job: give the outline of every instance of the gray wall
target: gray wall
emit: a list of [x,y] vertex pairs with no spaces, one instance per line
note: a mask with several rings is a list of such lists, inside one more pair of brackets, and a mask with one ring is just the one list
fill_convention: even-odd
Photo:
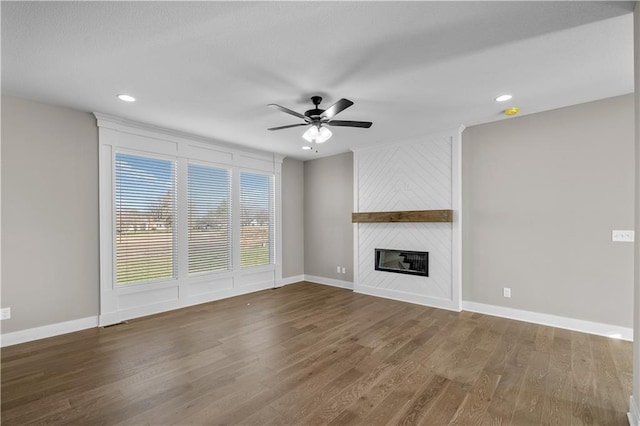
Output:
[[[468,128],[463,132],[463,300],[628,327],[632,327],[633,305],[633,244],[611,242],[611,229],[633,229],[634,169],[634,112],[633,95],[623,96]],[[502,287],[511,287],[511,299],[502,298]]]
[[21,99],[3,96],[2,101],[2,294],[2,307],[11,307],[12,318],[1,323],[4,333],[98,315],[99,286],[98,205],[98,135],[95,118],[91,114]]
[[[304,165],[304,203],[305,221],[304,228],[305,274],[351,282],[353,282],[353,226],[351,222],[351,214],[353,210],[353,154],[349,153],[307,161]],[[346,274],[336,273],[336,266],[346,266]]]
[[[633,99],[630,95],[470,128],[463,133],[463,180],[465,253],[463,299],[631,327],[633,254],[630,244],[610,243],[610,230],[633,228]],[[98,235],[97,130],[93,115],[36,102],[2,96],[2,307],[11,306],[13,319],[2,321],[2,333],[98,315]],[[350,220],[353,204],[353,162],[351,153],[304,162],[286,158],[283,167],[283,277],[308,274],[353,282],[353,228]],[[512,287],[512,299],[501,298],[501,287]],[[347,274],[336,274],[336,265],[347,267]],[[640,386],[636,373],[636,389]],[[530,275],[520,273],[531,269]]]
[[304,274],[304,162],[295,159],[285,158],[282,165],[282,235],[283,257],[282,262],[283,278],[291,277]]
[[[2,175],[1,224],[2,234],[1,307],[11,307],[12,319],[2,321],[2,333],[6,333],[99,315],[99,272],[98,131],[93,114],[2,95]],[[304,274],[304,164],[299,160],[285,159],[282,169],[283,239],[283,278]]]

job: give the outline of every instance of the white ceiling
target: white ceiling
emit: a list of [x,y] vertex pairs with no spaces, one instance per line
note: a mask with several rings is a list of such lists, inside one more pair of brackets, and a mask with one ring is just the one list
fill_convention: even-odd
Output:
[[[367,146],[414,139],[423,134],[505,119],[500,110],[512,105],[520,107],[522,115],[633,92],[633,2],[140,2],[2,2],[2,93],[88,111],[101,112],[210,138],[284,154],[300,159],[316,158]],[[372,129],[332,128],[334,137],[319,147],[319,153],[302,151],[304,127],[268,132],[267,127],[298,123],[296,118],[265,106],[273,102],[300,112],[311,108],[310,95],[322,94],[325,108],[343,96],[356,103],[336,119],[374,121]],[[118,93],[132,94],[139,100],[129,105],[116,99]],[[493,101],[498,94],[513,93],[514,99],[506,105]]]

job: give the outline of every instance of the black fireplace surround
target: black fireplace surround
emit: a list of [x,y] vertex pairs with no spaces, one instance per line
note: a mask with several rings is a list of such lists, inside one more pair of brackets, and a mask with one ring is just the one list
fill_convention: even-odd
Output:
[[429,277],[429,253],[416,251],[404,250],[382,249],[375,248],[375,270],[389,272],[422,276]]

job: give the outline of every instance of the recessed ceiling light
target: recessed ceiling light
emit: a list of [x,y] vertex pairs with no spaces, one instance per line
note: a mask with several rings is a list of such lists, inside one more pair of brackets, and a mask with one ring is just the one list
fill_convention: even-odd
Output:
[[134,102],[137,100],[134,97],[126,94],[118,94],[117,97],[119,99],[122,101],[127,102]]
[[511,107],[504,110],[504,114],[508,116],[512,116],[518,114],[520,110],[518,107]]
[[506,94],[496,97],[495,100],[498,102],[504,102],[509,100],[512,99],[512,95]]
[[305,150],[310,150],[313,148],[310,146],[303,146],[302,149]]

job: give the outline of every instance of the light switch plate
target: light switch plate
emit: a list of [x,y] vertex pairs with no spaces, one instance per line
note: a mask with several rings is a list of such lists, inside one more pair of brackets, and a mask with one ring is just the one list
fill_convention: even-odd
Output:
[[617,242],[634,242],[635,238],[635,234],[633,230],[613,230],[612,233],[612,241]]

